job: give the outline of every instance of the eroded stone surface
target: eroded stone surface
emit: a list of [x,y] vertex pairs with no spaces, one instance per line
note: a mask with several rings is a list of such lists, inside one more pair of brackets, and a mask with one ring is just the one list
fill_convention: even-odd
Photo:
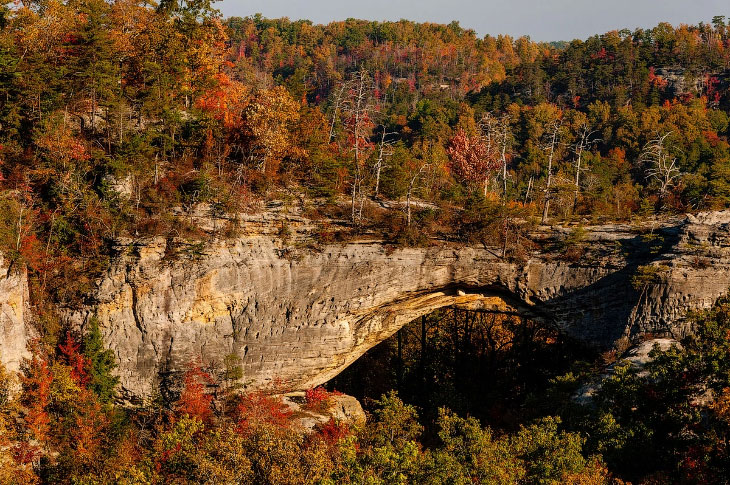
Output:
[[[671,334],[678,338],[690,330],[684,318],[687,309],[707,308],[730,287],[730,214],[720,213],[651,228],[616,225],[589,228],[585,240],[586,253],[576,261],[561,260],[564,250],[554,244],[567,231],[545,230],[535,236],[543,250],[520,262],[502,260],[490,248],[449,246],[393,249],[376,242],[325,246],[318,250],[296,250],[271,233],[263,234],[252,230],[236,240],[215,241],[204,247],[177,248],[174,252],[162,238],[120,245],[114,264],[99,285],[92,305],[71,317],[81,325],[94,313],[100,320],[105,339],[118,358],[121,381],[126,397],[146,397],[192,362],[219,363],[230,353],[242,358],[245,384],[251,388],[282,387],[301,390],[323,383],[409,321],[443,306],[459,306],[517,313],[546,320],[577,339],[603,347],[611,346],[618,338],[648,333]],[[630,282],[638,267],[648,265],[657,267],[656,281],[637,289]],[[307,220],[293,220],[305,227]]]
[[28,304],[28,288],[26,271],[22,267],[11,265],[0,253],[0,363],[8,370],[12,372],[18,371],[24,358],[29,356],[27,345],[30,334],[29,322],[30,318]]

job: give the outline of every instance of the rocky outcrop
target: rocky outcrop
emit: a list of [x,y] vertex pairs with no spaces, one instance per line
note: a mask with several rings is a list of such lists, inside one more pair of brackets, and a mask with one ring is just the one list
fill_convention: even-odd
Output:
[[337,423],[361,428],[366,422],[366,415],[360,403],[355,397],[344,394],[332,394],[323,405],[315,406],[307,406],[304,392],[295,392],[280,396],[271,396],[274,400],[279,400],[290,414],[294,427],[308,433],[315,431],[333,420]]
[[614,362],[606,367],[604,371],[589,382],[579,388],[572,398],[578,403],[584,405],[591,404],[607,379],[615,375],[617,366],[631,365],[637,371],[639,376],[644,377],[650,374],[645,368],[647,364],[653,361],[652,352],[655,348],[661,352],[667,352],[673,345],[681,349],[681,344],[677,341],[671,338],[657,338],[645,340],[630,348]]
[[[309,227],[306,219],[290,220],[286,242],[274,235],[253,231],[234,240],[217,240],[205,245],[170,244],[163,239],[120,243],[114,263],[100,283],[89,307],[71,317],[80,325],[96,314],[108,344],[117,356],[123,390],[129,399],[147,396],[165,385],[189,363],[220,364],[232,353],[242,360],[245,385],[254,388],[304,389],[323,383],[408,322],[439,307],[456,306],[519,314],[551,323],[572,337],[602,347],[610,347],[618,338],[649,333],[668,334],[680,337],[690,329],[685,316],[687,310],[707,308],[730,287],[730,214],[717,214],[652,226],[611,225],[588,228],[576,256],[559,243],[571,229],[544,230],[534,236],[540,251],[533,251],[525,261],[504,261],[489,248],[445,245],[426,248],[390,248],[378,242],[356,242],[301,250],[296,226]],[[652,277],[632,285],[632,279],[641,269]],[[258,223],[254,218],[243,226],[245,231]],[[278,227],[266,220],[265,227]]]
[[27,345],[31,332],[29,325],[30,319],[27,276],[25,269],[17,265],[13,265],[0,254],[0,362],[8,371],[18,371],[24,358],[29,356]]
[[671,95],[677,97],[688,94],[700,95],[701,94],[707,94],[709,81],[714,84],[711,88],[716,92],[724,92],[730,83],[730,71],[722,71],[711,73],[694,73],[684,68],[676,66],[667,66],[655,68],[655,73],[660,79],[666,83],[666,88]]

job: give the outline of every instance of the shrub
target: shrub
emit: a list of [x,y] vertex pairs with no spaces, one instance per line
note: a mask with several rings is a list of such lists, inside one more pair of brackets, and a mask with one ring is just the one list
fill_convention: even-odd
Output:
[[332,392],[327,391],[324,387],[320,386],[315,388],[309,389],[305,392],[305,408],[314,411],[323,413],[327,412],[332,405],[333,397],[340,394],[336,391]]

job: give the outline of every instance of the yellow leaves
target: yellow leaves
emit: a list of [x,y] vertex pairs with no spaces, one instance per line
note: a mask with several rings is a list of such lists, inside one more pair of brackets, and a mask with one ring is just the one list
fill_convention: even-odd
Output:
[[725,388],[712,405],[712,410],[717,418],[726,424],[730,424],[730,388]]
[[58,363],[54,363],[51,372],[53,376],[53,381],[50,390],[50,401],[54,407],[67,410],[72,409],[78,404],[77,400],[79,395],[82,391],[71,374],[71,368],[67,366]]
[[61,113],[56,113],[45,120],[40,130],[40,135],[36,140],[37,147],[44,151],[50,160],[50,161],[59,163],[65,167],[70,161],[84,161],[89,159],[90,155],[82,141],[75,135],[65,116]]
[[258,165],[262,172],[275,172],[281,159],[293,151],[294,143],[292,131],[299,119],[301,105],[291,97],[287,90],[280,85],[272,89],[260,91],[246,109],[244,113],[244,129],[246,133],[252,140],[253,150],[258,159]]
[[42,16],[25,5],[15,12],[10,27],[16,37],[16,41],[29,53],[42,52],[49,54],[58,49],[61,45],[75,29],[77,22],[82,20],[69,7],[58,1],[51,0],[46,3]]
[[152,29],[152,17],[148,9],[144,7],[136,0],[117,0],[111,7],[111,20],[113,25],[113,29],[110,33],[114,43],[116,53],[121,57],[132,56],[135,52],[135,43],[140,35]]

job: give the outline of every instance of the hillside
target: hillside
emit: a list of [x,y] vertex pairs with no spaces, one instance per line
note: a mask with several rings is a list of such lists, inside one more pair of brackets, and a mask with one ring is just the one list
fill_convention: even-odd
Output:
[[[730,408],[727,229],[730,195],[730,26],[721,15],[708,23],[613,31],[578,41],[543,43],[501,35],[479,36],[457,24],[348,20],[324,25],[264,17],[222,18],[212,0],[30,0],[0,4],[0,363],[0,479],[0,483],[624,483],[728,483]],[[362,399],[368,422],[354,398],[336,393],[335,385]],[[591,389],[589,402],[577,402],[582,389]]]

